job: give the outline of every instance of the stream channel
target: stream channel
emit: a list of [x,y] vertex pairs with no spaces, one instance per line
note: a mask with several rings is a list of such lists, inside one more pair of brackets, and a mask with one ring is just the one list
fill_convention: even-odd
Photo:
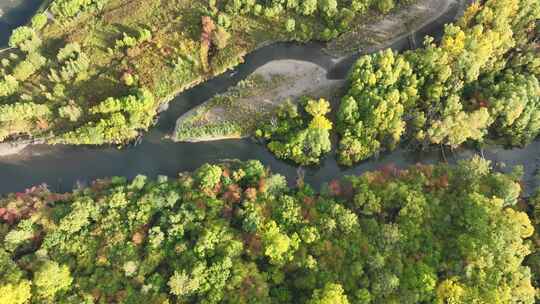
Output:
[[[419,152],[402,148],[363,162],[351,168],[340,167],[337,163],[334,150],[319,166],[299,169],[290,163],[276,159],[264,146],[250,139],[228,140],[192,143],[175,143],[163,137],[172,132],[177,117],[216,94],[221,93],[249,75],[258,67],[273,60],[292,59],[313,62],[328,70],[327,77],[332,79],[345,78],[348,68],[362,52],[341,60],[333,58],[323,52],[324,44],[318,43],[299,44],[293,43],[277,43],[259,49],[246,56],[245,62],[233,70],[184,92],[171,101],[169,108],[160,115],[158,123],[147,132],[139,145],[119,149],[115,147],[98,147],[33,145],[14,155],[0,157],[0,194],[20,191],[37,184],[46,183],[52,191],[67,192],[77,185],[84,185],[97,178],[113,176],[125,176],[129,178],[142,174],[152,177],[159,175],[175,176],[179,172],[192,170],[207,162],[216,162],[227,159],[257,159],[277,173],[286,176],[289,182],[293,184],[299,174],[303,175],[305,181],[318,188],[323,183],[347,174],[357,174],[392,164],[398,167],[403,167],[420,162],[433,163],[443,160],[451,162],[479,154],[492,161],[499,170],[506,171],[517,165],[523,165],[525,170],[524,183],[526,193],[530,193],[538,184],[537,176],[540,165],[540,140],[536,141],[522,149],[505,149],[497,146],[479,151],[470,149],[446,150],[435,149],[427,152]],[[6,45],[11,29],[26,23],[38,7],[39,1],[31,0],[1,0],[0,5],[0,45]],[[458,12],[458,7],[454,5],[440,17],[424,26],[413,34],[414,38],[404,37],[394,42],[391,47],[396,50],[411,48],[410,41],[422,41],[425,35],[440,36],[445,23],[452,21]]]

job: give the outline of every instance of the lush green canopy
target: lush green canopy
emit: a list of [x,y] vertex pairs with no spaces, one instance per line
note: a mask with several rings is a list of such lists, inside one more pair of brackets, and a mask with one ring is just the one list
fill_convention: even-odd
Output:
[[482,141],[487,135],[513,145],[524,145],[533,140],[540,132],[540,94],[538,66],[540,64],[537,45],[537,28],[540,17],[540,5],[539,1],[517,0],[488,0],[483,3],[477,2],[470,7],[456,24],[447,25],[440,43],[435,44],[431,38],[426,39],[424,48],[400,54],[388,50],[378,53],[361,57],[352,68],[349,77],[349,89],[340,106],[337,127],[341,135],[340,148],[340,162],[347,165],[363,160],[385,149],[392,149],[405,137],[425,145],[440,144],[456,147],[468,141]]
[[318,164],[321,158],[331,150],[330,131],[332,128],[332,124],[326,116],[330,111],[330,103],[322,98],[317,100],[306,97],[302,97],[299,102],[300,110],[298,109],[298,105],[287,101],[278,108],[275,116],[269,121],[263,123],[256,132],[257,136],[269,141],[267,145],[271,152],[275,154],[279,158],[291,160],[298,164],[307,165]]
[[531,272],[521,263],[530,250],[525,240],[532,235],[533,229],[526,214],[514,209],[521,191],[515,176],[492,172],[486,160],[474,159],[454,166],[413,166],[407,169],[386,167],[379,171],[331,182],[319,193],[301,182],[299,188],[289,188],[282,176],[270,173],[257,161],[203,166],[192,174],[182,174],[176,179],[161,177],[154,181],[140,175],[128,182],[123,177],[96,181],[91,186],[60,195],[41,187],[4,197],[0,203],[0,302],[8,304],[21,303],[241,303],[534,303],[535,290],[531,285]]

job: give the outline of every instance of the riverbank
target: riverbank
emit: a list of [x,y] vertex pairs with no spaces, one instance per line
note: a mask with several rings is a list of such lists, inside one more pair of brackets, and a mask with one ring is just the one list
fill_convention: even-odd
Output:
[[17,141],[19,142],[0,143],[0,157],[16,154],[21,152],[21,151],[33,143],[29,142],[31,141]]
[[247,137],[252,135],[258,124],[271,118],[277,107],[288,100],[294,102],[303,95],[328,98],[343,86],[345,80],[330,80],[326,78],[326,70],[313,63],[296,60],[277,60],[263,65],[247,78],[223,94],[217,95],[183,115],[178,119],[172,139],[176,141],[195,142]]
[[329,42],[325,49],[330,55],[338,57],[349,56],[357,52],[368,53],[389,47],[397,41],[410,36],[409,41],[409,47],[414,48],[422,45],[423,41],[416,41],[414,34],[415,31],[436,20],[449,11],[451,7],[460,5],[467,1],[453,0],[419,0],[412,4],[399,10],[395,11],[384,17],[376,16],[372,16],[372,22],[364,22],[355,24],[348,32]]
[[[348,61],[347,57],[356,52],[368,53],[383,49],[404,40],[409,42],[409,47],[416,47],[414,37],[416,31],[429,26],[437,19],[451,11],[461,14],[461,10],[457,7],[463,3],[453,0],[423,0],[378,19],[376,23],[370,24],[371,20],[358,23],[359,27],[356,27],[329,43],[325,49],[331,56],[343,56],[334,60],[339,63]],[[254,129],[254,121],[262,119],[261,114],[268,114],[268,110],[265,110],[265,98],[246,98],[236,101],[236,105],[224,107],[216,104],[212,98],[202,105],[182,115],[177,121],[175,131],[171,138],[176,141],[192,142],[242,138],[249,136]],[[326,78],[326,76],[309,77],[304,81],[300,81],[301,76],[293,73],[291,80],[299,85],[308,95],[316,92],[323,97],[329,95],[322,93],[325,85],[314,78]],[[362,41],[358,36],[367,37],[377,37],[377,43],[372,43],[368,48],[358,45],[346,46],[341,43],[345,40],[350,41]],[[268,90],[268,94],[276,100],[280,98],[279,90]],[[287,72],[287,65],[281,65],[278,61],[275,66],[282,69],[283,77],[292,72]],[[295,94],[282,94],[294,100],[299,96],[297,91]],[[262,108],[260,111],[248,109],[250,104],[256,104],[250,106]],[[305,75],[312,75],[308,67],[300,67],[306,71]],[[335,90],[331,84],[328,89]]]
[[[41,186],[0,198],[0,240],[4,274],[0,281],[0,303],[13,304],[9,297],[16,293],[18,303],[48,301],[55,303],[296,303],[301,304],[324,303],[386,303],[389,296],[397,303],[489,303],[495,297],[505,303],[533,304],[535,292],[527,265],[534,266],[533,271],[539,271],[537,260],[526,264],[523,257],[539,249],[529,243],[533,228],[527,214],[519,210],[520,192],[518,176],[491,171],[489,162],[477,158],[457,165],[414,165],[401,169],[391,166],[361,175],[337,178],[320,192],[304,180],[287,179],[256,161],[205,164],[193,172],[182,172],[171,178],[161,176],[155,179],[140,175],[131,180],[121,177],[102,179],[64,193]],[[487,280],[469,277],[470,265],[463,260],[474,262],[475,270],[486,274]],[[397,288],[380,288],[389,278]],[[445,292],[456,285],[459,292]]]

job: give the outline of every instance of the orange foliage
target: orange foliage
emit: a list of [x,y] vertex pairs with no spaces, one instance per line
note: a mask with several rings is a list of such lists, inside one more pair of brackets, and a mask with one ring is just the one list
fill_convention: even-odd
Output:
[[424,176],[428,178],[431,178],[433,174],[433,168],[431,165],[427,165],[419,163],[418,162],[415,166],[415,167],[419,172],[423,173]]
[[262,242],[260,236],[253,234],[245,234],[243,239],[248,251],[253,254],[255,255],[259,255],[261,251],[262,246]]
[[397,168],[395,164],[391,163],[384,165],[380,170],[381,174],[383,175],[385,179],[394,178],[400,176],[401,172],[402,171],[398,168]]
[[113,302],[118,303],[122,303],[127,298],[128,294],[126,290],[122,290],[117,292],[116,291],[115,297],[114,295],[115,301]]
[[38,129],[43,130],[48,129],[49,127],[49,123],[44,119],[39,118],[36,122],[36,125]]
[[315,208],[314,207],[316,200],[315,202],[315,198],[307,196],[303,198],[303,201],[304,205],[308,208],[302,208],[302,215],[304,219],[308,220],[312,220],[314,217]]
[[230,219],[233,215],[234,214],[234,210],[232,206],[228,205],[224,205],[221,211],[222,217]]
[[241,198],[241,189],[238,185],[234,184],[228,186],[227,190],[223,195],[223,199],[228,202],[232,203],[236,203],[240,202]]
[[329,190],[331,195],[336,196],[340,196],[342,193],[342,188],[339,180],[335,180],[330,181],[328,185]]
[[210,51],[212,33],[215,29],[215,25],[212,19],[208,16],[203,16],[201,20],[202,24],[201,39],[201,47],[200,52],[201,60],[204,71],[208,71],[209,69],[208,64],[209,60],[209,49]]
[[261,192],[262,193],[266,192],[266,180],[263,178],[261,178],[258,182],[258,192]]
[[434,185],[438,188],[447,188],[449,185],[449,178],[447,174],[440,176],[437,180],[436,178]]
[[315,198],[309,196],[305,196],[303,199],[304,206],[305,205],[309,207],[313,207],[315,204]]
[[36,212],[45,208],[48,202],[53,202],[55,198],[63,198],[65,195],[51,196],[46,186],[44,184],[39,186],[35,186],[28,189],[24,192],[19,192],[5,200],[3,203],[4,204],[0,209],[0,223],[4,222],[10,225],[17,224],[20,220],[29,218]]
[[206,205],[205,202],[200,199],[195,202],[195,206],[199,209],[204,210],[206,209]]
[[132,239],[133,243],[137,245],[139,245],[143,243],[144,239],[144,234],[140,232],[137,232],[133,234]]
[[314,212],[313,209],[307,208],[308,209],[302,208],[302,215],[303,219],[310,221],[313,220],[314,216]]
[[244,195],[246,199],[250,201],[254,201],[257,197],[257,190],[255,188],[249,187],[251,188],[247,188],[244,192]]

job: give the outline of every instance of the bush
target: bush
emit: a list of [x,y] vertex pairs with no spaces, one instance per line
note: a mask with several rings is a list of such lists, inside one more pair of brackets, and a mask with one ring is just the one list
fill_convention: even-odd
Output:
[[289,32],[293,32],[295,29],[295,20],[291,18],[289,18],[288,20],[287,18],[286,25],[286,31]]
[[213,165],[205,164],[198,169],[195,173],[195,180],[201,190],[206,191],[213,191],[214,189],[219,183],[221,179],[222,171],[220,167]]
[[[300,103],[304,106],[305,114],[300,116],[297,107],[297,106],[287,102],[280,107],[277,112],[277,119],[273,119],[269,122],[264,124],[257,130],[256,135],[268,140],[268,149],[279,158],[292,160],[297,163],[303,165],[317,164],[323,156],[331,150],[330,134],[329,132],[332,128],[332,124],[325,116],[330,110],[330,104],[324,99],[315,100],[307,98],[303,98]],[[311,120],[307,120],[310,115]]]
[[212,34],[212,42],[218,49],[222,49],[226,47],[228,44],[229,40],[231,36],[223,27],[219,26],[218,25],[216,29]]
[[38,31],[42,29],[46,24],[48,20],[46,13],[37,13],[31,20],[31,27],[36,31]]
[[39,48],[42,42],[41,41],[34,29],[26,26],[22,26],[13,30],[8,43],[10,47],[15,47],[25,52],[32,52]]
[[385,14],[391,11],[395,6],[394,0],[380,0],[378,1],[377,2],[377,7],[378,9],[381,13]]

